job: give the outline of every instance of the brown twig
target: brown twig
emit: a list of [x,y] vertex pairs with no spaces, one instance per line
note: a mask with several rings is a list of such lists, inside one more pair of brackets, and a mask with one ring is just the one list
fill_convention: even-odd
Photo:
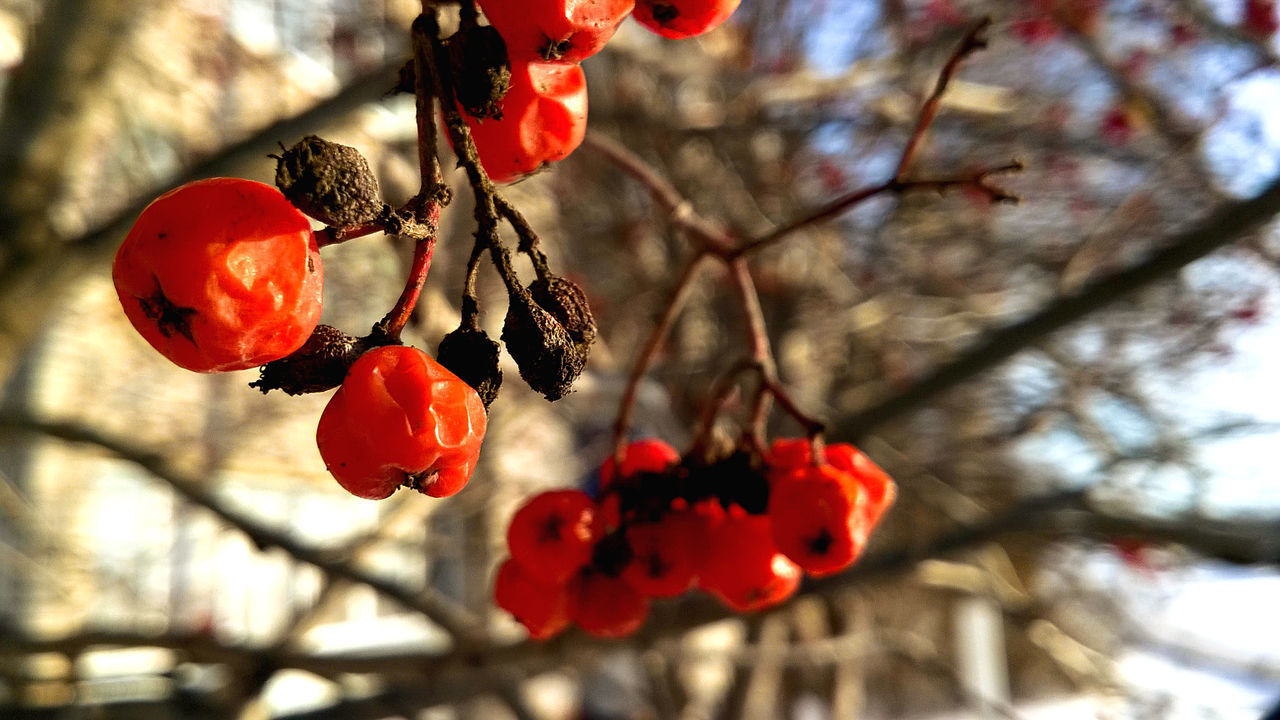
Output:
[[709,253],[701,252],[690,259],[672,289],[667,301],[634,365],[622,397],[613,433],[613,456],[616,462],[621,465],[627,432],[629,428],[641,379],[656,360],[675,321],[688,298],[695,281],[709,257]]
[[449,632],[459,644],[471,647],[483,646],[484,630],[471,612],[429,589],[414,591],[368,573],[324,551],[295,541],[285,533],[227,506],[209,489],[204,478],[189,476],[173,468],[159,455],[137,447],[126,440],[109,436],[86,426],[12,414],[0,416],[0,428],[17,432],[38,434],[68,442],[95,446],[136,465],[167,484],[182,498],[211,512],[221,520],[245,534],[260,549],[279,548],[297,560],[314,566],[333,578],[364,584],[428,618]]
[[932,93],[920,110],[916,124],[905,146],[894,174],[895,179],[903,178],[914,161],[919,148],[937,116],[943,95],[957,72],[961,63],[971,54],[988,46],[986,40],[980,37],[982,32],[991,24],[991,18],[984,18],[979,21],[966,33],[941,70]]

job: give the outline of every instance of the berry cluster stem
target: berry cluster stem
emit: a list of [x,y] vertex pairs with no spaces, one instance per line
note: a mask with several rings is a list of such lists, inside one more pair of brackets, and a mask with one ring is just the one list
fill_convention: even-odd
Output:
[[940,109],[942,97],[964,59],[987,45],[981,34],[991,23],[985,18],[968,30],[941,70],[932,93],[923,104],[902,151],[893,178],[845,194],[824,205],[755,238],[739,238],[701,216],[665,176],[617,141],[589,134],[584,144],[645,186],[654,202],[695,247],[695,255],[688,261],[635,362],[624,393],[614,429],[614,459],[620,463],[641,379],[654,363],[706,260],[712,256],[724,263],[743,314],[750,359],[733,371],[727,383],[709,397],[702,428],[694,446],[696,450],[707,442],[716,417],[743,368],[754,369],[760,376],[742,441],[760,448],[764,445],[767,422],[774,402],[806,429],[806,433],[818,443],[824,424],[801,409],[781,384],[759,297],[745,256],[791,236],[809,226],[831,218],[868,199],[886,193],[902,194],[909,191],[969,188],[983,193],[993,202],[1015,202],[1018,198],[989,183],[991,175],[1022,170],[1022,164],[1014,162],[944,178],[914,179],[906,177]]

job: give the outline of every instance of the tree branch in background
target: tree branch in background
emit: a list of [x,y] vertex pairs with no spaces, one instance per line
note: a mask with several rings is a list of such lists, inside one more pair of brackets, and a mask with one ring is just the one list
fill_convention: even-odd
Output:
[[1280,212],[1280,183],[1279,179],[1253,199],[1223,204],[1193,227],[1176,234],[1145,260],[1129,268],[1098,278],[1059,298],[1020,322],[989,332],[974,346],[951,361],[936,368],[925,377],[900,393],[883,398],[831,424],[835,436],[855,442],[873,429],[922,406],[934,398],[1002,362],[1053,333],[1124,297],[1171,275],[1187,265],[1227,245],[1260,228]]
[[85,426],[49,421],[22,415],[0,415],[0,430],[41,435],[73,443],[95,446],[136,465],[167,484],[184,499],[211,512],[221,520],[245,534],[260,550],[279,548],[299,561],[315,566],[333,579],[344,580],[368,585],[378,592],[423,615],[450,633],[458,644],[466,646],[481,642],[484,632],[479,622],[472,613],[430,590],[414,591],[373,575],[331,554],[297,542],[281,531],[228,507],[213,493],[206,489],[203,479],[186,475],[172,468],[163,457],[135,446],[125,440],[111,437]]

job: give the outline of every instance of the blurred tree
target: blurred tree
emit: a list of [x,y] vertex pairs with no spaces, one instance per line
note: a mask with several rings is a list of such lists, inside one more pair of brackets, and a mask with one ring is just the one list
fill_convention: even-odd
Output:
[[[268,151],[312,131],[361,148],[393,203],[414,193],[417,165],[412,102],[381,96],[395,84],[416,2],[209,3],[0,2],[4,100],[0,122],[0,353],[7,379],[0,503],[0,705],[8,717],[35,717],[80,705],[108,717],[419,717],[427,707],[466,717],[900,717],[972,710],[984,716],[1031,716],[1038,701],[1080,699],[1123,716],[1166,716],[1204,705],[1240,715],[1272,705],[1280,663],[1264,642],[1273,608],[1224,592],[1228,606],[1178,622],[1178,603],[1221,578],[1274,578],[1280,555],[1280,488],[1271,469],[1280,417],[1275,413],[1280,190],[1276,5],[1251,1],[747,0],[728,25],[697,41],[666,42],[629,23],[587,64],[592,138],[570,158],[507,191],[542,235],[558,267],[588,291],[601,333],[578,391],[555,405],[510,386],[494,406],[489,438],[472,486],[450,501],[398,496],[376,505],[341,496],[312,448],[321,398],[259,397],[237,377],[181,376],[130,334],[106,277],[107,257],[148,199],[188,178],[230,174],[269,179]],[[632,431],[688,446],[710,402],[724,401],[713,431],[731,436],[752,424],[754,380],[723,377],[760,348],[743,314],[745,287],[756,288],[778,378],[807,413],[826,420],[832,440],[856,442],[897,479],[902,493],[868,555],[851,572],[812,582],[783,609],[736,618],[701,596],[661,604],[634,639],[606,643],[571,634],[545,644],[522,642],[487,590],[513,505],[537,488],[587,483],[605,455],[634,363],[657,325],[670,333],[635,391]],[[367,328],[398,296],[409,248],[377,237],[330,248],[326,323]],[[429,292],[408,335],[430,348],[455,324],[472,220],[466,192],[445,215]],[[1213,699],[1133,672],[1134,655],[1236,684]],[[690,261],[717,236],[762,243],[737,264]],[[957,42],[984,16],[990,46],[949,67]],[[483,277],[485,307],[503,308],[501,284]],[[804,429],[775,412],[770,435],[801,435]],[[1023,172],[987,176],[1016,158]],[[483,317],[495,336],[501,311]]]

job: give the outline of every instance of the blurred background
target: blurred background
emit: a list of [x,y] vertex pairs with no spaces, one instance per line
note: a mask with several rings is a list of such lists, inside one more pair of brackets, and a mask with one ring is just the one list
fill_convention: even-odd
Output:
[[[233,175],[271,181],[270,152],[311,132],[361,149],[394,204],[418,190],[412,99],[389,96],[418,3],[396,0],[0,0],[0,718],[1257,718],[1280,701],[1280,443],[1280,191],[1280,19],[1271,0],[747,0],[727,25],[697,40],[665,41],[626,21],[604,53],[586,61],[593,133],[617,139],[663,172],[703,215],[748,236],[765,232],[845,192],[890,178],[921,105],[961,34],[988,15],[990,47],[964,64],[911,174],[937,178],[1020,159],[1027,170],[1000,180],[1022,203],[996,206],[975,192],[884,195],[752,257],[782,378],[805,408],[829,421],[833,441],[855,441],[899,482],[900,496],[859,567],[816,583],[777,611],[735,617],[700,596],[661,603],[635,638],[603,643],[575,633],[539,646],[490,601],[490,580],[514,506],[540,488],[590,484],[604,455],[628,370],[691,249],[641,187],[589,148],[506,191],[544,236],[555,267],[586,287],[602,331],[588,370],[570,397],[551,406],[508,375],[475,477],[463,493],[443,501],[402,493],[378,504],[348,497],[326,473],[313,441],[325,396],[264,396],[246,386],[256,372],[198,376],[169,365],[128,327],[109,279],[110,256],[139,210],[155,195],[194,177]],[[634,432],[685,446],[715,379],[748,350],[730,286],[718,270],[700,280],[658,365],[642,385]],[[377,235],[326,250],[326,322],[362,334],[398,297],[409,248]],[[453,325],[472,225],[463,191],[446,215],[427,295],[407,338],[430,350]],[[494,644],[473,652],[431,619],[452,612],[473,612]],[[485,273],[486,324],[496,336],[505,309],[499,282]],[[779,437],[802,434],[794,424],[775,418]]]

